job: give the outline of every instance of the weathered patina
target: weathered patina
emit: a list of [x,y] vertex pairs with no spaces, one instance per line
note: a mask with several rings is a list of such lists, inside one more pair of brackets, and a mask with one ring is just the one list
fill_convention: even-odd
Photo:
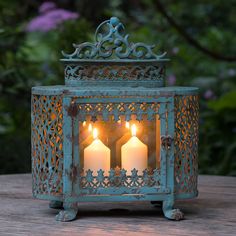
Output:
[[[32,88],[32,161],[33,193],[34,197],[51,201],[50,207],[58,207],[63,205],[64,209],[57,215],[56,219],[62,221],[75,220],[79,202],[88,201],[162,201],[163,214],[170,219],[179,220],[183,218],[183,213],[179,210],[173,208],[175,199],[192,198],[197,196],[197,185],[198,165],[197,161],[198,149],[198,101],[197,88],[189,87],[165,87],[165,63],[169,61],[165,57],[166,53],[159,55],[153,52],[154,46],[150,46],[143,43],[134,43],[129,41],[129,37],[125,32],[123,24],[115,16],[98,26],[95,35],[95,43],[86,42],[75,46],[75,51],[71,54],[63,53],[64,58],[60,60],[65,64],[65,85],[57,86],[40,86]],[[154,122],[157,116],[161,123],[160,132],[161,139],[160,166],[151,170],[146,168],[140,175],[134,167],[130,176],[125,169],[111,168],[107,176],[102,169],[95,173],[90,170],[84,171],[81,163],[79,139],[79,123],[87,121],[88,116],[91,122],[97,121],[99,116],[106,123],[112,115],[114,122],[118,122],[122,115],[126,121],[130,121],[133,114],[139,122],[145,117],[149,121]]]

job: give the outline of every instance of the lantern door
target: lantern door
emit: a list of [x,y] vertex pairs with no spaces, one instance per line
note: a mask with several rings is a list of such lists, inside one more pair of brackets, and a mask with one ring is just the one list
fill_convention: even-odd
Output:
[[173,170],[171,166],[173,162],[173,147],[172,143],[174,122],[173,119],[173,97],[169,96],[164,97],[150,98],[112,98],[92,98],[64,97],[64,104],[65,109],[64,142],[64,168],[65,178],[64,193],[81,201],[93,200],[96,201],[103,199],[107,201],[110,196],[114,200],[144,199],[156,199],[157,195],[164,197],[164,193],[170,193],[172,188]]

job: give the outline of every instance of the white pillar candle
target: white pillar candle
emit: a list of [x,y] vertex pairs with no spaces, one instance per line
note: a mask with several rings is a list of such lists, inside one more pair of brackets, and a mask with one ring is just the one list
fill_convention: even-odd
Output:
[[105,175],[108,175],[108,171],[110,170],[110,149],[106,146],[104,145],[100,139],[98,139],[98,132],[96,128],[93,131],[93,136],[94,140],[89,146],[84,149],[84,170],[87,171],[88,169],[92,170],[94,175],[96,176],[97,175],[97,171],[101,169],[103,170]]
[[139,140],[136,136],[136,126],[133,124],[131,128],[132,136],[127,143],[122,146],[121,149],[121,164],[123,169],[127,170],[127,174],[129,175],[131,174],[131,170],[135,168],[137,171],[138,169],[138,174],[142,174],[142,171],[147,168],[147,160],[148,150],[147,145],[146,145]]

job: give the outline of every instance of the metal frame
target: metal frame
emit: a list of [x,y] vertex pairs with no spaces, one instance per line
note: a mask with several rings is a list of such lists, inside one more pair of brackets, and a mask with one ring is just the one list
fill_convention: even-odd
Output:
[[[64,197],[63,202],[70,205],[68,209],[60,212],[57,218],[59,220],[70,220],[75,217],[71,212],[77,212],[77,202],[96,201],[96,202],[105,201],[135,201],[139,200],[144,201],[163,201],[163,210],[166,217],[172,219],[182,218],[182,213],[178,210],[173,208],[175,196],[174,195],[174,146],[172,140],[169,144],[165,139],[169,139],[173,140],[174,134],[174,101],[173,96],[165,97],[166,98],[160,97],[155,99],[143,98],[141,100],[138,98],[128,98],[129,102],[150,102],[148,103],[160,102],[160,111],[158,112],[161,122],[161,135],[162,139],[161,152],[161,162],[160,166],[161,178],[161,187],[159,190],[155,187],[149,187],[139,188],[137,194],[132,194],[132,190],[128,191],[128,189],[123,187],[117,188],[99,189],[95,195],[91,195],[84,189],[80,189],[80,177],[79,172],[80,166],[80,162],[78,142],[79,120],[78,115],[76,112],[72,115],[69,111],[70,110],[79,103],[87,103],[89,99],[83,98],[64,97],[63,102],[63,106],[64,118],[66,121],[63,127],[64,133],[64,161],[63,180],[64,184],[63,193]],[[97,103],[104,102],[104,99],[90,98],[88,103]],[[114,98],[109,100],[110,103],[125,102],[123,98]],[[168,120],[166,120],[166,113],[168,113]],[[69,219],[65,217],[69,215]]]

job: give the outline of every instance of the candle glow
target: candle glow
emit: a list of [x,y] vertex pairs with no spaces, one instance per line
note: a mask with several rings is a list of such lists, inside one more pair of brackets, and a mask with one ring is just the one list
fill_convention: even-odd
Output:
[[92,128],[93,129],[91,122],[88,127],[88,131],[91,132],[92,132]]
[[97,128],[94,128],[93,131],[93,138],[96,139],[98,138],[98,132]]
[[127,174],[131,174],[131,172],[134,168],[141,174],[142,171],[147,168],[147,160],[148,150],[147,146],[143,143],[136,137],[136,133],[137,129],[135,124],[134,123],[131,127],[131,132],[132,136],[127,143],[122,146],[121,149],[121,160],[122,166],[126,171],[127,169]]
[[136,136],[137,129],[135,124],[134,123],[131,127],[131,132],[132,136]]

